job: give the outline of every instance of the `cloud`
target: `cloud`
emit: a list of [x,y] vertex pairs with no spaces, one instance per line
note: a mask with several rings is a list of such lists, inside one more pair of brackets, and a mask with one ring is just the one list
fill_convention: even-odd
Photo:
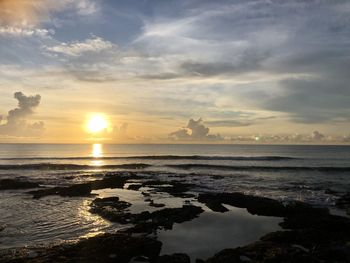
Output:
[[253,124],[253,123],[248,121],[232,120],[216,120],[212,121],[206,121],[205,123],[213,127],[240,127],[249,126]]
[[113,130],[113,137],[119,139],[117,138],[121,139],[124,139],[128,137],[127,135],[129,124],[127,123],[123,123],[118,127],[114,127]]
[[15,92],[14,97],[18,102],[18,106],[8,112],[5,124],[1,124],[4,118],[1,115],[0,122],[0,134],[8,136],[23,137],[31,137],[40,135],[44,130],[44,124],[42,121],[31,123],[27,123],[27,118],[34,113],[33,110],[39,106],[41,99],[40,95],[31,96],[27,96],[20,92]]
[[320,141],[324,139],[325,137],[326,136],[318,131],[314,131],[311,136],[312,140],[316,141]]
[[75,10],[78,15],[91,15],[99,10],[98,5],[96,1],[90,0],[59,0],[61,1],[53,0],[0,0],[0,25],[7,25],[28,26],[35,25],[46,19],[52,12],[56,12],[61,11],[68,9]]
[[81,42],[63,43],[60,44],[56,46],[50,47],[46,47],[46,50],[52,52],[62,54],[67,56],[71,56],[75,57],[80,56],[85,53],[92,52],[99,52],[110,49],[114,47],[114,44],[99,37],[93,37],[95,38],[87,39]]
[[214,134],[209,134],[210,129],[204,125],[202,118],[197,119],[199,120],[190,119],[186,127],[180,129],[176,131],[169,134],[170,139],[182,141],[183,140],[197,141],[212,140],[214,141],[219,140],[223,140],[223,136],[222,138],[220,134],[212,135]]
[[317,131],[307,134],[289,133],[291,134],[261,134],[243,135],[239,135],[231,136],[230,140],[234,142],[245,142],[268,143],[293,143],[300,144],[307,143],[305,144],[314,143],[314,144],[321,143],[336,143],[349,142],[349,136],[333,135],[327,135],[320,132],[316,130]]
[[329,76],[323,76],[305,79],[301,78],[292,78],[286,79],[280,82],[282,93],[267,100],[263,101],[263,107],[269,110],[284,112],[289,113],[293,121],[304,123],[319,123],[332,121],[334,122],[341,121],[339,122],[347,121],[350,113],[349,100],[350,102],[350,91],[348,88],[348,77],[339,77],[333,74]]
[[26,28],[11,26],[6,26],[4,27],[0,27],[0,36],[22,37],[30,37],[35,36],[44,38],[45,37],[49,37],[55,33],[53,32],[55,31],[51,30],[36,28]]
[[208,121],[204,122],[212,127],[241,127],[250,126],[259,123],[259,122],[273,119],[277,118],[275,116],[259,117],[255,117],[253,118],[250,116],[255,114],[252,114],[236,112],[237,117],[241,119],[234,120],[230,119],[223,119]]

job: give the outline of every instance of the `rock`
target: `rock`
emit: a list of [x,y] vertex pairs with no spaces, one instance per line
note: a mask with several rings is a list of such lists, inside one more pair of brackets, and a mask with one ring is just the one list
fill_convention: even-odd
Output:
[[248,212],[254,215],[268,216],[283,217],[294,214],[306,214],[314,216],[329,214],[327,209],[316,209],[311,206],[301,202],[294,202],[288,205],[284,205],[280,202],[269,198],[254,196],[247,195],[240,193],[205,193],[198,196],[198,201],[205,204],[214,211],[220,212],[224,212],[227,210],[220,204],[226,204],[237,207],[242,208],[246,208]]
[[150,206],[160,208],[158,207],[163,207],[166,205],[164,204],[158,203],[154,203],[153,199],[152,201],[151,199],[149,204]]
[[151,217],[152,221],[161,226],[171,229],[173,224],[176,223],[182,223],[188,221],[189,221],[195,218],[201,213],[204,211],[201,207],[199,207],[191,205],[184,205],[180,208],[166,208],[161,210],[155,211],[151,213]]
[[110,173],[105,175],[105,177],[101,180],[97,180],[86,183],[81,184],[77,184],[66,187],[57,187],[27,192],[33,195],[34,198],[39,198],[50,195],[55,195],[72,197],[77,196],[89,196],[92,190],[95,190],[107,188],[123,188],[128,179],[139,179],[140,177],[134,174],[130,176],[122,176],[118,174],[112,174]]
[[24,181],[19,180],[15,179],[4,179],[0,180],[0,190],[8,190],[23,189],[27,189],[40,187],[40,185],[39,183]]
[[239,263],[243,262],[240,259],[240,252],[236,249],[225,249],[216,254],[212,257],[205,261],[207,263]]
[[223,204],[219,202],[214,200],[213,201],[209,200],[208,199],[205,203],[208,208],[215,212],[218,212],[223,213],[229,211],[229,209],[228,209],[222,205]]
[[78,184],[67,187],[57,187],[46,189],[34,191],[29,192],[29,194],[32,194],[35,199],[50,195],[57,195],[65,197],[85,196],[89,196],[91,192],[92,188],[90,183],[86,183],[84,184]]
[[114,208],[118,210],[123,210],[131,206],[131,204],[127,202],[123,201],[120,201],[118,197],[109,197],[107,198],[97,198],[90,204],[94,207],[99,207],[97,208],[104,207],[109,207]]
[[144,257],[148,258],[150,263],[156,263],[158,259],[162,243],[152,238],[144,237],[133,237],[129,235],[117,233],[118,234],[105,234],[82,240],[76,243],[71,243],[39,248],[35,248],[34,253],[28,254],[32,249],[25,248],[9,251],[8,255],[1,258],[0,262],[33,263],[46,263],[55,262],[59,263],[78,262],[90,263],[101,262],[110,262],[127,263],[133,258],[140,257]]
[[164,255],[159,257],[158,262],[159,263],[191,263],[190,258],[187,254],[177,253],[176,254],[168,255]]
[[173,181],[169,182],[157,180],[152,180],[154,181],[147,181],[143,183],[143,186],[153,188],[155,192],[164,192],[169,194],[175,197],[180,197],[185,198],[194,197],[194,195],[187,192],[197,185],[192,184],[182,183],[178,181]]
[[342,209],[345,209],[348,215],[350,215],[350,192],[347,193],[343,196],[339,198],[336,202],[336,206]]
[[124,210],[131,206],[131,204],[127,202],[123,201],[120,201],[118,197],[109,197],[107,198],[97,198],[90,203],[91,208],[89,212],[98,214],[103,217],[111,221],[118,222],[124,224],[126,224],[130,222],[131,218],[131,214],[129,213],[124,213]]
[[131,184],[128,186],[128,190],[139,190],[142,186],[142,184]]
[[180,223],[191,220],[195,218],[204,211],[201,207],[190,205],[184,205],[180,208],[166,208],[152,212],[145,211],[137,214],[133,214],[124,210],[129,206],[123,202],[116,198],[112,200],[108,199],[108,200],[96,198],[91,205],[92,207],[90,211],[99,215],[106,219],[123,224],[127,224],[131,223],[135,224],[135,228],[128,229],[128,233],[149,233],[155,231],[158,227],[163,227],[167,229],[171,229],[174,223]]
[[244,255],[241,255],[240,258],[241,261],[244,262],[251,262],[252,260],[248,257]]

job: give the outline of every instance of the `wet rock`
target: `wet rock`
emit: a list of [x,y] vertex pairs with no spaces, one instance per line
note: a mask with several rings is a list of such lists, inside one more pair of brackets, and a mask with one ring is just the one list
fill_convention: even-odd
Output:
[[89,196],[92,190],[95,190],[107,188],[123,188],[127,180],[131,179],[140,178],[140,177],[134,174],[130,176],[121,176],[117,174],[106,174],[104,178],[100,180],[97,180],[86,183],[81,184],[77,184],[65,187],[57,187],[28,192],[28,193],[33,195],[34,198],[39,198],[50,195],[55,195],[72,197],[77,196]]
[[336,201],[336,206],[342,209],[345,209],[348,215],[350,215],[350,192],[348,192],[348,193],[341,197]]
[[229,209],[228,209],[222,205],[223,204],[219,202],[214,200],[207,200],[205,203],[208,208],[215,212],[218,212],[223,213],[229,211]]
[[40,187],[40,184],[35,182],[24,181],[16,179],[3,179],[1,180],[0,181],[0,190],[8,190],[23,189],[27,189]]
[[159,257],[158,262],[159,263],[191,263],[190,258],[187,254],[177,253],[176,254],[168,255],[164,255]]
[[149,204],[150,206],[158,208],[166,206],[164,205],[166,204],[156,203],[152,200],[151,199]]
[[155,225],[159,227],[160,226],[165,228],[166,229],[172,229],[173,224],[176,223],[182,223],[188,221],[190,221],[195,218],[201,213],[204,211],[201,207],[199,207],[191,205],[184,205],[180,208],[166,208],[156,211],[155,211],[150,214],[150,218]]
[[245,195],[238,193],[227,193],[213,194],[200,194],[198,200],[206,205],[215,211],[220,211],[220,205],[225,204],[248,209],[249,213],[267,216],[275,216],[284,217],[284,221],[280,225],[289,231],[277,231],[266,235],[259,241],[241,248],[231,249],[225,249],[206,261],[207,263],[250,262],[350,262],[350,246],[348,242],[350,235],[350,219],[329,214],[327,209],[315,208],[302,202],[294,202],[284,205],[277,201],[266,198]]
[[149,259],[147,257],[139,256],[135,258],[133,258],[130,262],[130,263],[134,263],[145,262],[149,262]]
[[287,216],[284,220],[280,225],[286,229],[306,229],[310,228],[315,229],[326,232],[331,231],[335,233],[345,231],[350,233],[350,220],[344,217],[326,214],[321,216],[306,214],[296,214],[298,213]]
[[111,197],[107,198],[98,198],[93,201],[92,200],[90,212],[98,214],[103,217],[111,221],[118,222],[124,224],[126,224],[131,221],[131,214],[129,213],[125,213],[124,210],[131,206],[131,204],[127,202],[123,201],[120,201],[118,197]]
[[[109,220],[113,222],[117,222],[123,224],[133,223],[137,226],[133,229],[128,232],[135,232],[139,233],[142,232],[147,233],[152,232],[159,227],[163,227],[167,229],[171,229],[174,223],[180,223],[191,220],[195,218],[204,211],[201,207],[190,205],[184,205],[180,208],[166,208],[152,212],[152,213],[146,211],[139,213],[134,214],[123,210],[128,206],[118,199],[109,200],[108,199],[106,203],[104,200],[96,199],[92,204],[91,212],[98,214],[104,218]],[[116,209],[109,203],[114,203],[117,207]],[[117,209],[122,208],[124,209]]]
[[142,186],[142,184],[131,184],[128,186],[128,190],[135,190],[135,191],[140,189]]
[[214,211],[221,212],[226,212],[227,210],[221,207],[221,204],[226,204],[237,207],[242,208],[246,208],[248,212],[254,215],[269,216],[281,217],[285,217],[290,215],[299,214],[314,216],[323,215],[328,214],[328,210],[319,208],[319,209],[314,208],[307,204],[300,202],[294,202],[290,204],[285,205],[278,201],[269,198],[247,195],[240,193],[206,193],[198,195],[198,201],[205,204]]
[[[94,263],[97,262],[110,262],[127,263],[133,258],[140,257],[144,257],[148,258],[150,263],[156,263],[158,259],[162,243],[152,238],[144,237],[133,237],[129,235],[117,233],[119,234],[105,234],[82,240],[76,243],[59,245],[51,247],[36,248],[35,250],[25,248],[18,250],[9,250],[7,255],[3,255],[2,259],[0,259],[0,262],[35,263],[57,262],[57,263],[80,262]],[[28,251],[34,251],[29,258]]]
[[78,184],[67,187],[55,187],[53,188],[45,189],[34,191],[29,192],[29,194],[32,194],[34,198],[38,199],[39,198],[50,195],[57,195],[65,197],[85,196],[89,196],[92,190],[91,185],[90,183],[86,183],[84,184]]
[[120,201],[118,197],[109,197],[107,198],[97,198],[91,203],[92,207],[97,208],[109,207],[112,208],[119,210],[123,210],[131,206],[131,204],[127,202],[123,201]]
[[194,197],[194,195],[190,193],[187,192],[191,190],[197,185],[192,184],[182,183],[178,181],[174,181],[168,182],[158,180],[154,180],[152,181],[148,181],[143,183],[143,186],[149,187],[153,188],[153,191],[158,192],[162,192],[167,193],[175,197],[187,198]]
[[[131,228],[125,230],[125,232],[130,233],[155,233],[157,229],[161,228],[166,229],[172,229],[174,223],[182,223],[187,221],[191,221],[204,211],[201,207],[194,206],[190,205],[185,205],[180,208],[167,208],[163,209],[150,213],[148,212],[144,212],[140,214],[132,215],[129,217],[130,221],[136,225]],[[125,216],[130,216],[130,214],[126,214]]]
[[243,262],[240,260],[240,254],[238,250],[236,249],[225,249],[216,254],[211,258],[204,262],[209,263],[239,263]]

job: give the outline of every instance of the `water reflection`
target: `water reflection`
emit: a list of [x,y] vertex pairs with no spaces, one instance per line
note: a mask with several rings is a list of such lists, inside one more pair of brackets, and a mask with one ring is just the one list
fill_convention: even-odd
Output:
[[[103,157],[103,149],[102,144],[93,144],[92,146],[92,150],[91,155],[92,157],[97,159]],[[103,165],[103,161],[101,160],[95,160],[91,161],[91,164],[95,166],[99,166]]]
[[173,230],[159,230],[158,237],[163,244],[161,254],[172,254],[178,252],[187,253],[193,260],[197,258],[205,259],[226,248],[233,248],[249,244],[257,240],[262,236],[270,232],[281,229],[278,225],[282,220],[282,218],[258,216],[249,214],[245,209],[227,206],[231,211],[222,214],[208,211],[203,213],[200,217],[188,222],[174,225]]

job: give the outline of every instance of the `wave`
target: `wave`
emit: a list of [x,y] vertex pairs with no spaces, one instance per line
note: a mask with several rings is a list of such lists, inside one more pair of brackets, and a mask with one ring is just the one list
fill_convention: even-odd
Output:
[[204,164],[191,163],[189,164],[169,164],[155,165],[143,163],[118,164],[106,165],[93,165],[73,164],[51,163],[37,163],[35,164],[18,164],[0,165],[0,170],[87,170],[130,169],[143,169],[151,167],[158,167],[156,168],[165,167],[185,170],[196,169],[216,170],[233,171],[301,171],[320,171],[325,172],[330,171],[346,172],[350,171],[350,167],[321,167],[317,166],[313,167],[309,166],[246,166],[237,165],[239,166],[226,165]]
[[145,156],[124,156],[106,157],[32,157],[10,158],[0,158],[0,160],[124,160],[137,159],[142,160],[140,159],[147,160],[222,160],[243,161],[271,161],[290,160],[301,159],[299,158],[290,157],[282,156],[214,156],[192,155],[183,156],[179,155],[147,155]]
[[99,166],[89,165],[67,164],[42,163],[37,163],[39,164],[29,164],[7,165],[0,165],[0,170],[90,170],[113,169],[143,169],[148,167],[152,165],[141,163],[122,164],[116,165],[103,165]]
[[321,172],[334,171],[345,172],[350,171],[350,167],[319,167],[297,166],[238,166],[222,165],[200,164],[176,164],[172,165],[170,164],[165,166],[172,168],[188,170],[191,169],[209,169],[221,170],[244,171],[323,171]]

